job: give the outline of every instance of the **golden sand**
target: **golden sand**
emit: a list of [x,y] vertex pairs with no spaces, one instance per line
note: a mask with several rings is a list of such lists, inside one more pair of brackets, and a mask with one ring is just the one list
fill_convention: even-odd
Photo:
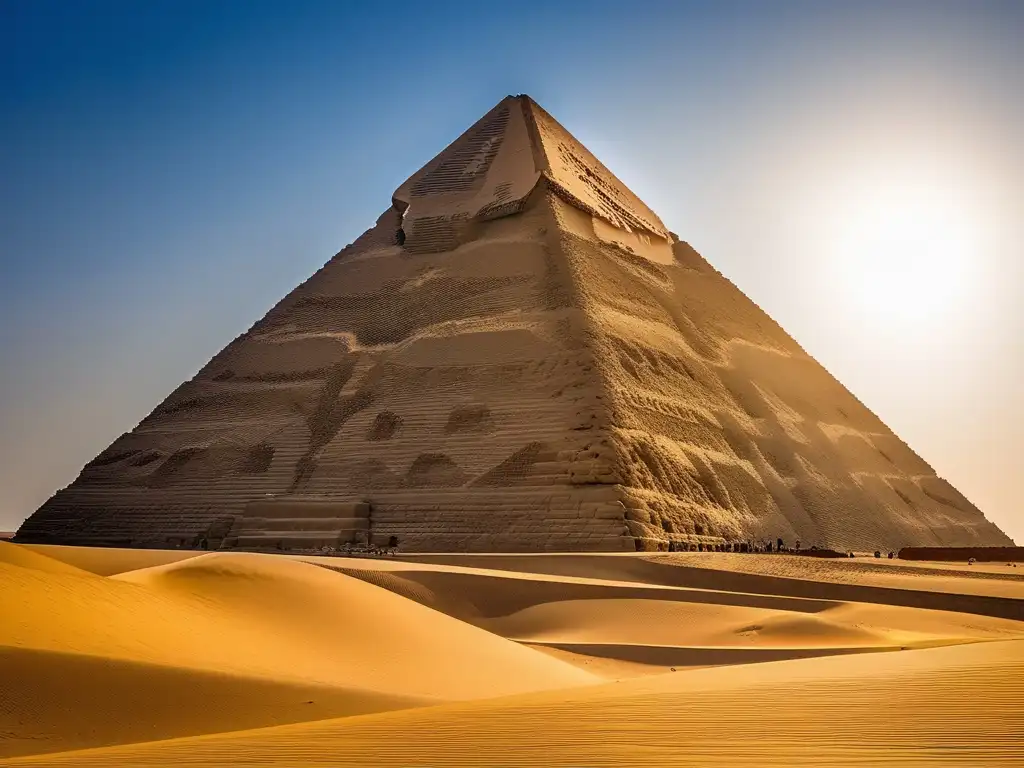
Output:
[[[1024,601],[1003,594],[1024,580],[1010,573],[845,561],[830,562],[791,556],[651,556],[637,555],[432,556],[432,562],[145,550],[92,550],[1,543],[0,548],[0,679],[0,764],[41,766],[420,765],[624,766],[655,761],[660,765],[1020,765],[1024,749]],[[927,607],[938,595],[967,610]],[[814,586],[816,595],[796,595],[792,583]],[[863,600],[845,599],[849,589],[862,589]]]

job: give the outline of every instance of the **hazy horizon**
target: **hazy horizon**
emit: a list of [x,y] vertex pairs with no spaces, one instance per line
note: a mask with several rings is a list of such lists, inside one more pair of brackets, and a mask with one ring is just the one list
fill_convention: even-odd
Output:
[[906,442],[1018,543],[1024,543],[1024,400],[1018,384],[1024,375],[1024,271],[1019,232],[1024,216],[1024,3],[856,3],[845,7],[807,3],[577,3],[488,7],[457,3],[362,11],[323,2],[0,2],[0,141],[0,530],[12,530],[95,456],[346,244],[372,225],[397,186],[507,94],[528,93],[587,146],[676,232],[742,289]]

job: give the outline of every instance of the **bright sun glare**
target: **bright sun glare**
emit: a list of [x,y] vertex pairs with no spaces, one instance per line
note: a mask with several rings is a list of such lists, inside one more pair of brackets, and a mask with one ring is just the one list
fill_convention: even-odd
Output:
[[832,240],[835,247],[832,260],[836,277],[844,287],[837,294],[846,296],[859,316],[885,324],[893,323],[907,330],[912,326],[920,326],[922,330],[940,325],[944,317],[959,311],[971,292],[979,244],[977,228],[969,206],[957,198],[957,190],[937,185],[918,183],[875,185],[845,201],[845,214],[837,223]]

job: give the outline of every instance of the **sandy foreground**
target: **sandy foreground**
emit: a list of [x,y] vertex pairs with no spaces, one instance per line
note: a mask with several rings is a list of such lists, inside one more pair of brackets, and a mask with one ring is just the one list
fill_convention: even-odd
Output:
[[873,765],[1024,765],[1024,568],[702,553],[663,555],[437,555],[383,560],[0,544],[0,765],[75,766],[366,766]]

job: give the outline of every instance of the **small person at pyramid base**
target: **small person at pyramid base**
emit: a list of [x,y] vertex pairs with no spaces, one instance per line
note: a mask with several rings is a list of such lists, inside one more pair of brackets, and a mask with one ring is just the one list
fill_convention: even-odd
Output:
[[116,546],[191,546],[292,551],[400,541],[403,551],[584,551],[710,549],[779,539],[839,550],[893,550],[905,546],[1007,546],[1013,543],[800,347],[769,317],[684,242],[560,125],[527,96],[507,97],[398,189],[377,224],[337,255],[84,468],[76,481],[46,502],[18,531],[17,541]]

